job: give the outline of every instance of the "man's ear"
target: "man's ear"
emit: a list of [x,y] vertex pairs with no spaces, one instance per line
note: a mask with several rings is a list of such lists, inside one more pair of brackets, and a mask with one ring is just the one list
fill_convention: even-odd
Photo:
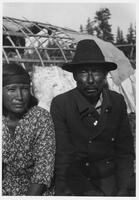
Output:
[[105,76],[106,78],[109,72],[108,71],[104,71]]

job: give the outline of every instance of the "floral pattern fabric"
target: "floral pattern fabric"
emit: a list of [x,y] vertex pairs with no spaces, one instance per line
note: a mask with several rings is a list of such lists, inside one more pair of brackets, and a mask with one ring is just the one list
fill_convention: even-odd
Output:
[[30,109],[18,123],[15,129],[14,137],[11,135],[7,125],[7,119],[3,115],[3,122],[2,151],[2,155],[3,169],[2,173],[3,177],[2,184],[2,194],[5,195],[26,195],[26,194],[31,183],[44,184],[49,188],[51,184],[51,180],[53,176],[54,165],[55,155],[55,140],[54,127],[53,122],[51,116],[48,111],[38,106],[34,106],[34,107]]

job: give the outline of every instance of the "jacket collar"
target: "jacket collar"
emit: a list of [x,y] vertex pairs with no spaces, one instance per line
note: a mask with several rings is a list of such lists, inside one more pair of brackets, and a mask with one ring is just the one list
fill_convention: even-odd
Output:
[[102,109],[104,110],[101,110],[107,113],[109,113],[112,109],[112,105],[110,99],[110,93],[109,95],[110,91],[110,90],[104,88],[102,92],[103,98]]
[[[75,88],[74,93],[75,100],[80,113],[80,114],[86,110],[93,107],[90,102],[88,102],[84,96],[79,92],[78,88]],[[102,94],[102,98],[98,99],[101,101],[102,101],[102,105],[103,109],[104,112],[108,112],[111,111],[112,107],[112,105],[110,101],[109,94],[109,90],[107,89],[103,89]]]

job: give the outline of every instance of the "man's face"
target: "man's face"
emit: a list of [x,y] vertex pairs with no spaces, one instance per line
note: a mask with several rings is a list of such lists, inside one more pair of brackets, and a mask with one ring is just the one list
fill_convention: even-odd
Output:
[[73,73],[75,81],[77,82],[77,87],[79,90],[85,97],[90,98],[98,96],[102,90],[105,84],[105,80],[106,76],[107,73],[97,68],[95,68],[88,66],[82,66],[84,67],[80,67]]

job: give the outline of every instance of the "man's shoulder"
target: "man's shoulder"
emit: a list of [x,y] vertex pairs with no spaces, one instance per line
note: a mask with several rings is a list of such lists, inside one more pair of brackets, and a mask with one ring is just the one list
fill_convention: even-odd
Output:
[[68,100],[70,99],[75,91],[75,87],[74,89],[68,91],[58,95],[54,97],[52,101],[56,101],[56,102]]
[[112,90],[108,90],[109,95],[110,97],[114,102],[124,100],[124,96],[121,94],[117,92]]
[[108,90],[109,94],[112,96],[119,97],[123,96],[123,95],[113,90]]

